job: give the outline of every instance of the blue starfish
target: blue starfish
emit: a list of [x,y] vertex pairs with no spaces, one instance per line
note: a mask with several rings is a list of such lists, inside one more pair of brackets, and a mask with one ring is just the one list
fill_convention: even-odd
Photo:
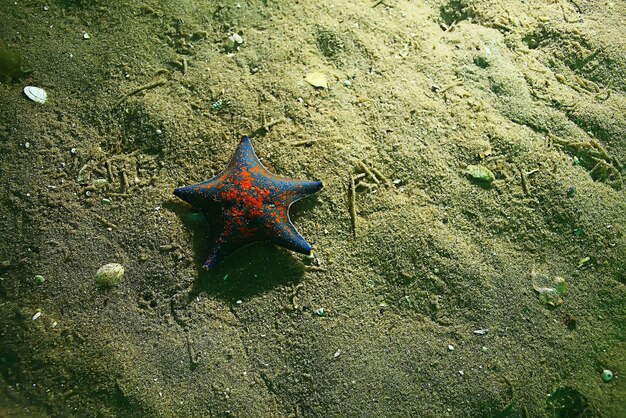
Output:
[[290,179],[278,176],[268,171],[261,163],[255,153],[248,137],[244,136],[225,170],[214,178],[201,183],[175,189],[174,194],[198,209],[203,213],[209,222],[213,237],[204,267],[211,270],[231,253],[248,244],[259,241],[268,241],[296,252],[307,254],[311,254],[311,247],[296,230],[289,218],[289,208],[292,203],[320,190],[323,186],[321,181],[304,181]]

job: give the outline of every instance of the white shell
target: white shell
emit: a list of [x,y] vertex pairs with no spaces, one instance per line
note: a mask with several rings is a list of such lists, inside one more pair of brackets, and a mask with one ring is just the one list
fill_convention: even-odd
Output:
[[117,263],[109,263],[99,268],[95,276],[95,280],[97,284],[104,286],[112,286],[118,283],[123,276],[125,271],[123,266]]
[[38,103],[43,104],[47,101],[47,95],[46,91],[41,88],[33,86],[26,86],[23,91],[26,96],[33,101]]
[[237,33],[235,33],[231,36],[233,40],[234,41],[238,44],[242,44],[244,42],[242,37]]

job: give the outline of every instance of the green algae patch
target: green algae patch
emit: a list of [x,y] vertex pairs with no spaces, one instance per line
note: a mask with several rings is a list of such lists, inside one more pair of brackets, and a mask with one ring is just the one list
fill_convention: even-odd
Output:
[[20,54],[13,50],[6,48],[0,48],[0,82],[4,83],[14,81],[21,79],[27,75],[29,71],[22,69],[22,58]]
[[567,283],[564,278],[560,277],[556,277],[553,281],[552,286],[544,286],[544,287],[533,284],[534,290],[538,293],[540,301],[547,305],[554,307],[561,305],[563,302],[563,297],[567,295],[568,291],[568,287]]

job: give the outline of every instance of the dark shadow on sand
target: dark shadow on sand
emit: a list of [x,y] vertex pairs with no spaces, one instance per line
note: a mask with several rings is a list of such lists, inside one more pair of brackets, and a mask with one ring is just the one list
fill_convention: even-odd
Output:
[[298,257],[287,250],[266,242],[259,242],[248,245],[238,250],[213,269],[207,271],[203,266],[211,238],[211,232],[208,223],[203,215],[184,203],[170,202],[164,205],[178,215],[192,235],[192,243],[194,255],[194,264],[197,268],[198,275],[188,296],[188,300],[192,300],[201,293],[205,293],[219,297],[231,303],[253,297],[279,286],[295,284],[301,281],[305,271],[305,267]]

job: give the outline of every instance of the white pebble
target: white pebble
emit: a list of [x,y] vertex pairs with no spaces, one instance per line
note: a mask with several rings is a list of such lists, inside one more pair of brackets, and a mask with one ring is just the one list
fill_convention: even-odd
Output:
[[41,312],[39,311],[38,311],[33,315],[32,319],[33,321],[37,319],[41,316]]
[[449,351],[454,351],[454,349],[455,349],[453,345],[449,345],[447,346]]
[[339,349],[334,353],[333,357],[334,355],[334,358],[336,358],[340,356],[341,352],[341,350]]
[[83,39],[87,40],[90,39],[90,34],[86,32],[84,32],[83,35]]

